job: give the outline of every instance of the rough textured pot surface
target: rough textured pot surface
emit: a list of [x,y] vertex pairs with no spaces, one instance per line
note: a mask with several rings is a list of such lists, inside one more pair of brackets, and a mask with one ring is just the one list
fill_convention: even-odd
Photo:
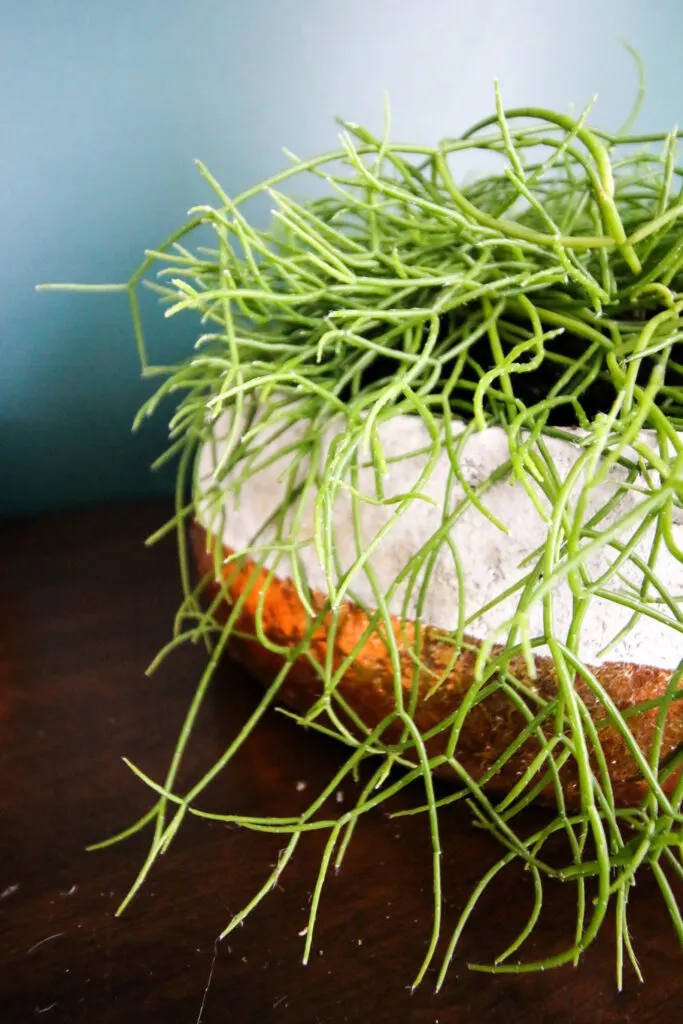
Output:
[[[225,597],[217,611],[218,619],[227,619],[232,601],[247,593],[234,630],[255,637],[255,617],[261,600],[263,630],[270,641],[289,649],[299,644],[305,632],[309,618],[290,579],[273,578],[264,590],[268,573],[246,558],[236,573],[234,562],[224,569],[226,584],[210,578],[206,593],[208,601],[217,597],[225,586]],[[427,699],[434,676],[414,671],[415,624],[407,623],[402,630],[398,619],[392,616],[401,662],[405,706],[410,706],[414,686],[418,687],[413,718],[422,735],[456,711],[473,682],[475,652],[461,650],[443,684]],[[523,729],[527,722],[501,689],[468,711],[457,746],[457,759],[476,780],[492,766]],[[339,683],[339,692],[369,727],[374,727],[395,708],[394,681],[384,641],[375,634],[365,644]],[[671,678],[671,671],[632,663],[609,662],[595,668],[595,676],[621,711],[663,695]],[[599,736],[610,772],[616,802],[622,806],[637,803],[647,791],[629,751],[614,725],[600,729]],[[279,693],[280,702],[305,714],[322,694],[321,678],[306,657],[296,658]],[[263,684],[272,682],[286,658],[263,647],[258,641],[233,637],[230,651]],[[339,612],[334,638],[333,660],[336,667],[348,656],[369,624],[365,611],[348,601]],[[422,626],[421,657],[425,665],[440,674],[447,667],[454,649],[442,630]],[[506,790],[514,786],[540,749],[536,740],[530,739],[510,758],[492,782],[491,789]],[[536,657],[537,680],[530,684],[522,658],[510,663],[510,671],[546,699],[554,697],[557,687],[554,663],[550,657]],[[192,544],[199,576],[213,576],[214,562],[210,538],[201,524],[192,524]],[[683,701],[676,701],[671,707],[664,730],[662,759],[673,752],[683,741]],[[631,717],[628,724],[640,748],[647,754],[653,741],[658,711],[652,710]],[[323,665],[328,651],[330,615],[313,636],[310,652]],[[604,708],[578,674],[574,685],[595,719],[605,718]],[[563,787],[570,805],[579,798],[573,760],[563,774]],[[430,756],[444,751],[449,738],[446,729],[426,744]],[[384,733],[385,743],[398,739],[398,724]],[[326,600],[320,592],[312,593],[317,608]],[[670,792],[676,780],[676,772],[664,786]],[[551,788],[545,798],[555,800]],[[475,649],[478,641],[468,637]],[[233,553],[224,547],[226,558]]]

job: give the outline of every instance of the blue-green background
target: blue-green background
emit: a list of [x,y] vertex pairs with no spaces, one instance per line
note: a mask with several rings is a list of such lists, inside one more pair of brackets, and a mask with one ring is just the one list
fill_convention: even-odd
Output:
[[[639,126],[667,130],[683,116],[683,3],[679,0],[573,0],[421,0],[98,0],[5,0],[0,6],[0,225],[2,245],[0,288],[0,515],[17,515],[62,506],[152,493],[169,488],[169,478],[152,475],[147,467],[164,444],[163,418],[132,437],[129,424],[143,395],[125,295],[35,294],[36,281],[125,281],[142,256],[183,220],[188,207],[208,196],[192,162],[201,156],[229,192],[239,190],[280,167],[282,145],[302,155],[335,146],[335,113],[379,129],[382,122],[382,90],[390,90],[394,138],[429,141],[458,131],[493,108],[493,77],[500,78],[505,103],[582,108],[594,93],[600,94],[593,120],[615,129],[627,114],[636,87],[632,63],[618,42],[623,35],[636,46],[647,64],[649,87]],[[155,317],[150,328],[156,356],[178,356],[191,342],[190,324],[169,328]]]

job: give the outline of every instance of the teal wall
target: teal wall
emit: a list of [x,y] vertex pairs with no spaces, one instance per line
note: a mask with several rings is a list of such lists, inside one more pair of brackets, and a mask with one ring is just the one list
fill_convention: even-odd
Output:
[[[143,395],[124,295],[101,297],[33,292],[36,281],[122,281],[134,270],[144,248],[155,244],[183,220],[187,208],[207,195],[191,161],[201,156],[230,192],[238,190],[278,168],[283,144],[303,155],[335,144],[334,113],[377,127],[381,126],[383,88],[391,92],[394,138],[429,140],[456,132],[493,108],[492,79],[499,77],[507,105],[531,102],[566,109],[572,101],[580,109],[595,91],[601,96],[594,119],[615,128],[627,114],[634,90],[633,65],[618,43],[623,35],[638,47],[648,68],[649,90],[640,125],[665,131],[683,117],[682,0],[573,0],[321,0],[5,0],[0,6],[0,222],[2,234],[0,294],[0,514],[13,515],[62,506],[158,492],[169,487],[169,478],[150,475],[148,465],[164,444],[162,419],[132,438],[129,424]],[[156,357],[177,357],[190,343],[188,324],[161,331],[155,318],[151,336]]]

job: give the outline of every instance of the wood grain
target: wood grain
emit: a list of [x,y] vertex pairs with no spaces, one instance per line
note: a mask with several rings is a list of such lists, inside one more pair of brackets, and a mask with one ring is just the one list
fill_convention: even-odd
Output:
[[[579,966],[531,976],[483,977],[467,971],[466,962],[494,957],[517,931],[531,909],[528,878],[506,875],[472,920],[444,991],[433,995],[433,974],[413,996],[407,990],[427,943],[431,896],[429,841],[423,818],[389,819],[379,812],[361,823],[340,875],[331,879],[324,893],[313,961],[305,969],[300,962],[307,910],[323,837],[306,842],[277,889],[242,929],[216,948],[213,941],[231,913],[256,891],[281,844],[271,838],[190,820],[122,919],[113,914],[146,853],[145,836],[100,853],[85,853],[85,845],[131,823],[149,804],[148,793],[120,761],[124,754],[155,778],[161,777],[204,659],[199,649],[182,650],[149,680],[144,667],[167,637],[180,590],[172,541],[148,551],[141,542],[170,512],[166,504],[153,501],[0,524],[0,1020],[5,1024],[28,1021],[168,1024],[289,1021],[293,1024],[506,1022],[532,1019],[565,1023],[677,1021],[683,1017],[683,959],[657,891],[645,877],[631,900],[633,936],[647,982],[641,986],[629,973],[624,993],[615,992],[613,929],[609,925]],[[271,713],[206,799],[211,806],[258,813],[295,813],[342,762],[339,749],[318,736],[302,733],[276,712]],[[242,670],[226,663],[206,703],[183,778],[188,781],[217,757],[253,708],[261,692]],[[442,816],[447,927],[451,926],[483,869],[499,855],[496,845],[457,810]],[[527,952],[536,956],[560,949],[574,925],[574,894],[561,888],[548,894],[548,907]],[[421,801],[418,788],[405,796],[403,807]]]

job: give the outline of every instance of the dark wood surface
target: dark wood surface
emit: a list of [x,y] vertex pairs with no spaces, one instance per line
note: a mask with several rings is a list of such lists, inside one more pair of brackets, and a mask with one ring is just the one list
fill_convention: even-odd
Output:
[[[4,1024],[28,1021],[192,1024],[246,1021],[339,1024],[346,1022],[446,1024],[453,1022],[674,1022],[683,1020],[683,957],[656,889],[645,878],[632,899],[633,936],[646,980],[641,986],[627,970],[625,992],[616,993],[612,922],[578,966],[527,976],[483,976],[467,971],[468,961],[493,958],[516,932],[530,910],[529,884],[521,874],[509,876],[484,900],[463,939],[444,990],[434,995],[434,974],[412,995],[408,988],[425,950],[430,919],[431,875],[428,837],[423,816],[393,820],[378,812],[362,821],[340,874],[331,878],[324,893],[312,963],[301,966],[302,937],[323,837],[305,842],[276,889],[240,930],[216,946],[215,938],[230,916],[259,888],[282,843],[275,839],[196,820],[188,822],[135,901],[120,919],[113,913],[145,857],[146,834],[99,853],[84,847],[132,823],[151,804],[148,790],[121,762],[124,754],[154,778],[161,779],[204,659],[199,648],[181,650],[151,679],[143,674],[148,661],[168,638],[180,590],[173,541],[146,550],[142,539],[165,519],[169,507],[155,501],[0,525],[0,1020]],[[213,805],[243,813],[292,813],[332,776],[342,759],[336,744],[302,731],[273,712],[210,793]],[[187,765],[188,779],[216,758],[254,705],[260,691],[240,670],[224,665],[202,714]],[[447,926],[451,926],[473,886],[498,851],[491,839],[471,828],[465,815],[455,810],[442,816]],[[559,949],[573,928],[575,896],[560,887],[550,898],[528,952],[537,957]],[[417,788],[402,803],[420,802]]]

